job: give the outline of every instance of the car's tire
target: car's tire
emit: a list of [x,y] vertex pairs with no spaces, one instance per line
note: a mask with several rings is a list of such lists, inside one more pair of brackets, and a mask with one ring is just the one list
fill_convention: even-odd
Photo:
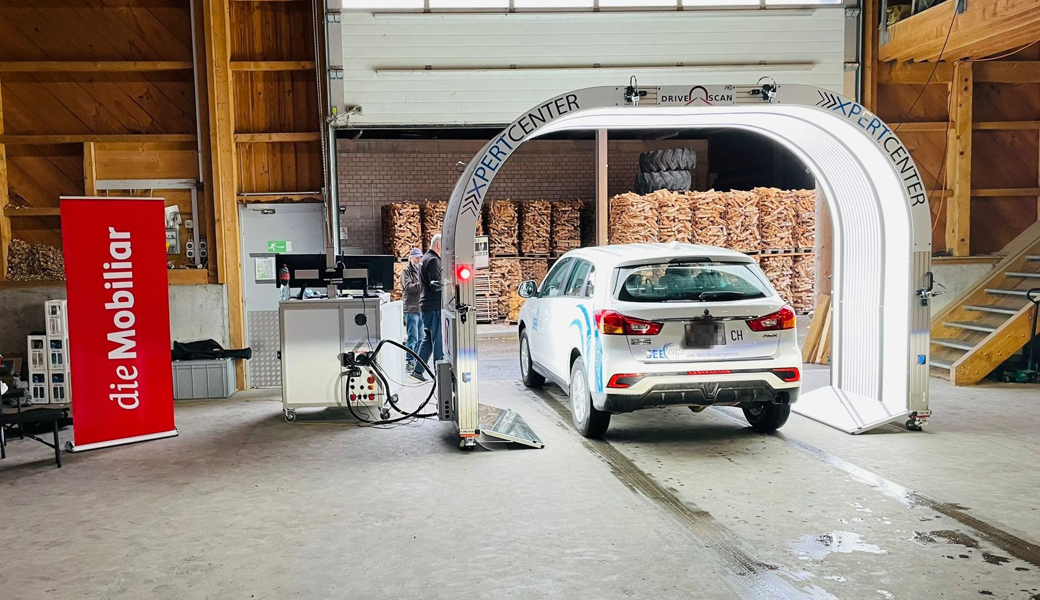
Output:
[[526,387],[539,387],[543,385],[545,381],[545,377],[534,371],[530,351],[530,346],[526,329],[520,332],[520,352],[519,352],[522,381]]
[[646,172],[655,172],[692,170],[696,165],[696,151],[691,148],[676,148],[670,149],[644,152],[640,154],[639,160],[641,171]]
[[742,408],[746,419],[754,430],[761,433],[770,433],[774,432],[783,426],[788,420],[791,409],[789,405],[773,404],[762,404],[752,408]]
[[569,394],[571,402],[572,419],[580,434],[588,438],[600,438],[604,435],[608,428],[611,416],[609,412],[599,411],[593,406],[585,368],[583,360],[579,357],[574,362],[571,369]]
[[692,177],[690,171],[665,171],[663,172],[657,172],[641,173],[637,174],[635,186],[637,194],[648,194],[654,191],[663,189],[671,191],[686,191],[690,189],[692,184]]

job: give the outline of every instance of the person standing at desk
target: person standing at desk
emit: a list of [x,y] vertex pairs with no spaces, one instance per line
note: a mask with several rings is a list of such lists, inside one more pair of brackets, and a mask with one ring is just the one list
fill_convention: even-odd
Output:
[[[423,326],[420,309],[420,299],[422,288],[420,278],[419,265],[424,253],[418,248],[412,248],[408,256],[409,262],[400,275],[400,283],[402,291],[403,311],[407,335],[406,346],[413,352],[418,353],[423,339]],[[408,355],[406,363],[409,371],[413,371],[415,367],[414,356]]]
[[[440,258],[441,244],[441,233],[432,237],[429,250],[422,258],[419,267],[421,290],[419,302],[424,335],[418,354],[432,368],[436,361],[443,359],[443,345],[441,331],[442,271]],[[422,365],[416,362],[412,372],[412,377],[425,382]],[[433,362],[429,361],[432,354]]]

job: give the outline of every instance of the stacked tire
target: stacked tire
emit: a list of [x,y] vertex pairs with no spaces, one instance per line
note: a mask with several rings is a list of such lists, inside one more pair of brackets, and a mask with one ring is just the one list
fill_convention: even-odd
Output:
[[636,194],[647,194],[658,190],[681,191],[689,191],[692,186],[692,170],[696,165],[696,151],[691,148],[677,148],[673,149],[650,151],[641,153],[639,160],[641,172],[636,177]]

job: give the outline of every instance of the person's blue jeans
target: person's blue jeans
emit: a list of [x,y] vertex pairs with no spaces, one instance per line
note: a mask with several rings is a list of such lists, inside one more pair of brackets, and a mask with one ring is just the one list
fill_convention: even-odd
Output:
[[[419,349],[418,354],[430,367],[433,372],[435,362],[443,359],[443,347],[441,331],[441,310],[435,311],[422,311],[421,316],[424,331],[424,336]],[[420,374],[424,371],[421,364],[416,363],[414,370],[415,373]],[[432,353],[433,361],[429,360]]]
[[[405,345],[413,352],[418,353],[421,344],[423,340],[423,325],[420,313],[405,313],[404,316],[407,338]],[[414,365],[414,359],[410,354],[407,358],[407,364],[410,366]]]

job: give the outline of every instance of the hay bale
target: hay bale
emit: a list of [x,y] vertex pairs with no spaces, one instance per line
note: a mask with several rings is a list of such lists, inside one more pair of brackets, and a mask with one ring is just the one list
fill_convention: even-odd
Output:
[[553,201],[551,207],[552,233],[550,243],[550,250],[552,255],[559,256],[582,245],[582,201]]
[[742,191],[732,191],[722,195],[725,199],[725,218],[727,237],[727,247],[742,252],[749,252],[758,251],[761,247],[761,239],[758,226],[759,212],[756,196],[750,192]]
[[693,223],[691,234],[691,242],[711,246],[726,247],[728,239],[725,217],[726,204],[720,193],[713,190],[705,192],[692,192],[686,195],[690,204]]
[[421,209],[417,203],[407,202],[401,203],[392,203],[381,207],[382,215],[384,246],[385,253],[391,254],[397,258],[406,258],[412,247],[426,248],[427,246],[423,243]]
[[674,241],[682,243],[689,243],[692,238],[693,229],[692,210],[689,195],[685,193],[678,193],[665,190],[659,190],[647,195],[656,199],[659,213],[659,235],[658,239],[661,243]]
[[757,197],[757,204],[759,212],[758,221],[758,227],[761,244],[761,249],[794,249],[794,234],[795,220],[794,197],[790,192],[773,188],[755,188],[753,192]]
[[518,213],[516,203],[510,200],[489,201],[487,212],[487,228],[489,239],[489,252],[492,256],[513,255],[518,254]]
[[659,233],[659,223],[658,208],[656,199],[650,196],[642,196],[632,193],[627,193],[612,197],[609,204],[608,225],[608,235],[610,244],[652,243],[658,241]]
[[7,281],[65,281],[65,266],[61,249],[42,244],[33,244],[17,239],[12,239],[8,246],[8,262]]
[[550,251],[550,239],[552,216],[552,206],[550,202],[542,200],[520,202],[522,208],[520,216],[520,242],[521,252],[525,255],[548,255]]
[[793,257],[789,255],[766,255],[760,257],[759,263],[763,271],[774,287],[780,295],[786,302],[791,303],[792,297]]

